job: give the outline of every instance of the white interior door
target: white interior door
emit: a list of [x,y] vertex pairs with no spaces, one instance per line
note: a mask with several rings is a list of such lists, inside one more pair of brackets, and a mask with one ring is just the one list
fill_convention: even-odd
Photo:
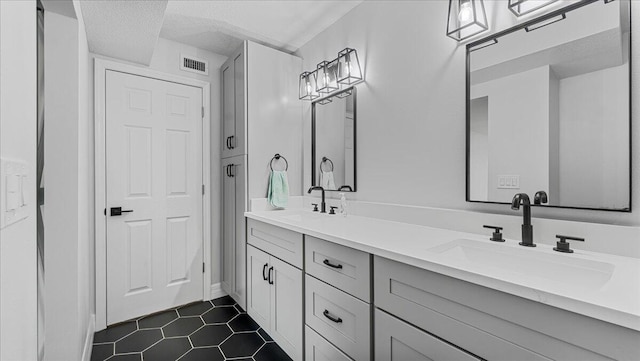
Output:
[[[106,119],[107,277],[107,325],[201,299],[203,287],[202,152],[202,89],[195,87],[113,71],[106,71]],[[111,215],[115,207],[121,207],[122,215]]]

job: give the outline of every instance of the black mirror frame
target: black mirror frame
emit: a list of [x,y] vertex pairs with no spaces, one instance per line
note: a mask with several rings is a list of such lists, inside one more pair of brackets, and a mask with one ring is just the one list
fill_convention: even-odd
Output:
[[353,165],[354,169],[353,184],[348,186],[351,186],[352,190],[324,190],[328,192],[357,192],[357,91],[355,86],[352,86],[345,89],[333,93],[328,97],[318,98],[312,102],[311,117],[311,185],[316,187],[316,174],[317,176],[316,167],[316,106],[319,101],[334,97],[342,93],[351,92],[351,96],[353,97],[354,106],[353,117],[354,118],[353,125],[353,143],[354,161]]
[[[499,38],[514,32],[522,30],[529,32],[527,29],[536,24],[546,21],[555,17],[563,16],[571,11],[601,0],[582,0],[522,23],[515,26],[480,39],[466,44],[466,87],[465,91],[466,97],[465,101],[466,109],[466,129],[465,140],[466,144],[465,157],[466,178],[465,201],[471,203],[490,204],[511,205],[507,202],[479,201],[470,199],[470,126],[471,116],[470,111],[471,105],[470,68],[470,55],[474,50],[478,50],[484,47],[490,46],[498,43]],[[531,205],[537,207],[564,209],[591,210],[596,211],[617,212],[628,213],[632,212],[633,165],[632,140],[633,136],[632,119],[633,98],[632,95],[632,82],[633,66],[632,62],[633,56],[632,50],[631,11],[631,2],[626,5],[630,7],[628,12],[629,20],[629,128],[629,204],[628,208],[616,209],[585,207],[548,205]]]

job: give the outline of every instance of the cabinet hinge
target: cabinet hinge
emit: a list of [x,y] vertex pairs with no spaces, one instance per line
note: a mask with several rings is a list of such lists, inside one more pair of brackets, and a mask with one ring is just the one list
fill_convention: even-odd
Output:
[[205,264],[203,261],[202,268],[202,272],[205,273]]
[[202,195],[206,194],[205,193],[205,186],[203,183],[202,188]]

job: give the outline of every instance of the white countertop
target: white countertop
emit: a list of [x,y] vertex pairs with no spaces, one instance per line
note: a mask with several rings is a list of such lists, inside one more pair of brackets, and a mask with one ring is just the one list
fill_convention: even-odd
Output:
[[[577,250],[570,255],[553,251],[552,246],[541,244],[534,248],[519,247],[517,240],[508,239],[503,243],[492,242],[488,240],[491,230],[485,235],[480,235],[351,215],[347,216],[322,214],[301,210],[278,210],[272,211],[245,212],[245,217],[333,242],[376,255],[521,297],[636,330],[640,332],[640,259]],[[471,262],[442,251],[455,246],[458,239],[466,239],[467,244],[478,244],[484,252],[490,250],[491,262]],[[599,284],[580,276],[580,267],[586,264],[585,269],[593,265],[614,271]],[[526,255],[525,259],[540,261],[540,272],[518,272],[516,261],[519,255]],[[585,282],[575,282],[565,274],[559,274],[555,277],[554,269],[572,261],[577,263],[575,276]]]

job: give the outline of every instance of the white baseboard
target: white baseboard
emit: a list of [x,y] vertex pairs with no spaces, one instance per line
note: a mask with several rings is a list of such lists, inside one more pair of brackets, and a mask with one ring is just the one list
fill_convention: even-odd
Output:
[[90,361],[95,330],[96,323],[95,314],[92,314],[90,317],[86,335],[85,340],[82,357],[82,361]]
[[213,299],[221,297],[226,296],[228,293],[223,290],[221,284],[222,283],[211,284],[210,299]]

